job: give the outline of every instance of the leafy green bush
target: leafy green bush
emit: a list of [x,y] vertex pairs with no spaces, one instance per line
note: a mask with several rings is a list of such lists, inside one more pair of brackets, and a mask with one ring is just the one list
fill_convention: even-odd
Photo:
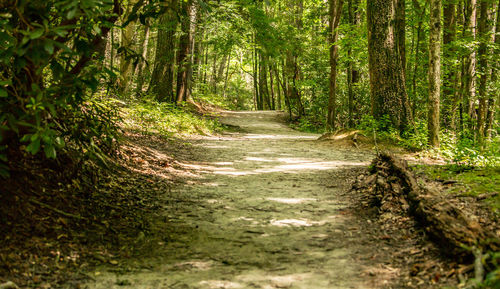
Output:
[[475,143],[472,136],[466,134],[458,135],[452,132],[446,130],[441,132],[440,136],[441,144],[439,149],[437,152],[443,157],[458,166],[471,167],[480,166],[478,167],[491,166],[496,166],[500,165],[500,138],[496,137],[484,147],[482,147]]
[[103,152],[102,146],[109,148],[117,133],[114,121],[113,109],[97,99],[90,97],[98,88],[103,79],[113,73],[103,68],[98,61],[104,40],[120,13],[119,1],[99,0],[48,0],[46,1],[8,1],[0,5],[0,69],[2,73],[0,79],[0,174],[7,177],[7,150],[21,148],[32,154],[43,152],[46,158],[57,158],[57,152],[64,148],[75,149],[86,154]]
[[428,131],[427,122],[422,120],[416,120],[414,130],[405,133],[404,137],[398,139],[398,144],[405,148],[413,151],[417,151],[425,149],[428,147]]
[[324,129],[324,122],[320,121],[313,117],[306,117],[299,118],[297,121],[291,124],[291,127],[297,130],[306,132],[319,133],[323,131]]

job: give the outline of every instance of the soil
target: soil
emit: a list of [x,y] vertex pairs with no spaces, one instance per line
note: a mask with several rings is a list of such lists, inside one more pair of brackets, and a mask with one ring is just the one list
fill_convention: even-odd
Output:
[[70,158],[51,162],[34,157],[16,167],[11,167],[12,178],[0,181],[0,274],[0,287],[13,282],[21,288],[87,288],[91,289],[138,288],[377,288],[429,288],[456,287],[459,279],[464,280],[474,267],[458,264],[444,258],[412,219],[397,212],[388,213],[373,206],[369,196],[356,190],[354,185],[368,175],[367,167],[374,156],[373,148],[360,136],[348,134],[341,139],[319,140],[320,135],[295,131],[288,127],[283,113],[267,111],[251,112],[219,112],[219,117],[227,129],[224,134],[216,136],[196,136],[180,139],[126,132],[120,149],[107,167],[100,167],[91,162],[77,163]]
[[[456,284],[456,280],[445,278],[448,267],[435,248],[411,225],[400,231],[388,228],[383,220],[377,219],[377,213],[359,205],[362,200],[350,188],[357,176],[361,174],[374,156],[372,151],[347,147],[334,147],[326,142],[317,141],[319,135],[294,131],[285,124],[281,112],[223,112],[220,120],[234,130],[221,136],[191,138],[175,151],[160,139],[132,138],[135,152],[131,162],[131,169],[156,177],[143,190],[161,190],[154,218],[151,218],[150,231],[146,234],[138,232],[136,242],[149,244],[139,257],[122,258],[94,268],[85,273],[89,281],[82,283],[67,283],[68,288],[261,288],[430,288]],[[155,187],[156,179],[171,179],[176,172],[176,179],[172,187]],[[172,155],[175,161],[165,155]]]

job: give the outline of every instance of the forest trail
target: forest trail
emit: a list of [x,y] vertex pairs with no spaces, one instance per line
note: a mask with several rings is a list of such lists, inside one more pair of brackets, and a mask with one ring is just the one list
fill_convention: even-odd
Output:
[[86,284],[89,288],[101,289],[124,288],[386,288],[399,273],[385,264],[379,253],[384,250],[390,256],[390,250],[362,229],[368,223],[349,210],[350,200],[346,195],[351,183],[361,168],[365,167],[373,156],[369,152],[350,149],[338,149],[317,140],[319,135],[293,131],[282,121],[283,115],[277,112],[261,111],[257,112],[224,112],[221,121],[227,125],[239,127],[238,131],[227,133],[222,136],[191,140],[191,160],[185,162],[197,175],[183,185],[174,186],[165,198],[164,224],[156,224],[165,227],[169,234],[157,243],[151,256],[120,267],[110,266],[98,268],[94,280]]

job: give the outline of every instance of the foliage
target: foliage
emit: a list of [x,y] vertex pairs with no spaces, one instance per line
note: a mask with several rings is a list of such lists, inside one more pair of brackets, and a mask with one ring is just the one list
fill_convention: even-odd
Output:
[[300,131],[316,133],[321,133],[324,129],[324,119],[318,119],[314,117],[301,117],[303,118],[299,118],[296,122],[291,123],[291,127]]
[[[98,87],[103,78],[113,74],[110,70],[103,68],[99,63],[90,61],[99,59],[98,51],[103,39],[118,16],[118,4],[109,0],[74,0],[54,1],[7,1],[0,5],[0,94],[0,124],[0,142],[3,148],[21,143],[26,151],[34,155],[43,151],[46,158],[56,158],[58,151],[69,145],[84,153],[97,154],[103,151],[99,145],[104,145],[108,150],[116,135],[116,129],[113,125],[114,116],[109,108],[89,97]],[[5,176],[7,156],[3,153],[0,158],[4,163],[0,168]]]
[[182,106],[176,106],[175,104],[155,101],[151,98],[146,98],[140,101],[134,101],[128,104],[124,109],[125,116],[124,121],[125,127],[129,129],[135,130],[147,135],[153,134],[157,134],[164,137],[169,137],[183,135],[198,134],[207,135],[221,130],[223,128],[216,119],[210,118],[205,116],[201,116],[190,109],[189,104]]

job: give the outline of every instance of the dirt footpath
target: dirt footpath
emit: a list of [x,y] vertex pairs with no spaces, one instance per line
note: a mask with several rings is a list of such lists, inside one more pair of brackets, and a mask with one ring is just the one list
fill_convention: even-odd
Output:
[[150,256],[124,264],[110,265],[88,273],[94,280],[84,285],[95,289],[131,288],[395,288],[396,280],[400,279],[401,271],[390,264],[392,249],[384,239],[370,233],[365,229],[376,225],[352,212],[352,199],[346,193],[354,179],[373,157],[370,152],[353,149],[336,149],[326,143],[317,141],[318,135],[294,131],[281,121],[282,115],[276,112],[226,112],[221,121],[239,128],[238,132],[228,133],[223,136],[189,140],[191,158],[183,162],[184,166],[190,168],[193,174],[184,184],[173,187],[170,192],[165,192],[164,211],[160,212],[164,221],[154,225],[165,232],[162,240],[156,240]]

